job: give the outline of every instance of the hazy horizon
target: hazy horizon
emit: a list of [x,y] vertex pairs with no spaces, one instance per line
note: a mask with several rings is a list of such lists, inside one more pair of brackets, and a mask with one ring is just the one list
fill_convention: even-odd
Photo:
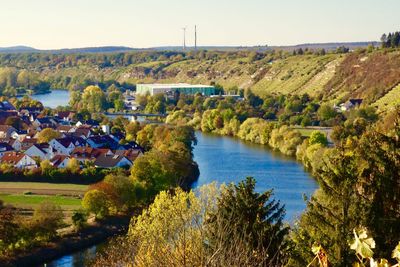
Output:
[[400,9],[400,2],[395,0],[347,0],[332,0],[321,3],[311,0],[298,1],[294,0],[273,1],[269,0],[250,0],[246,2],[239,0],[200,1],[188,0],[184,2],[177,0],[164,1],[160,0],[151,0],[144,2],[136,0],[95,1],[63,0],[56,1],[46,0],[30,1],[16,0],[3,2],[2,6],[7,12],[0,17],[1,29],[0,47],[21,46],[28,46],[40,49],[52,49],[107,46],[123,46],[135,48],[145,48],[165,46],[181,46],[183,41],[182,27],[187,26],[187,46],[194,46],[194,25],[198,25],[198,46],[286,46],[309,43],[352,42],[377,41],[382,33],[398,30],[400,20],[393,11]]

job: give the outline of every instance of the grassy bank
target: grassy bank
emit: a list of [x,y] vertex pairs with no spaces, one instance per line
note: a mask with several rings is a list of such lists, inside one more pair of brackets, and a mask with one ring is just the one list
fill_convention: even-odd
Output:
[[41,203],[46,201],[51,202],[62,207],[63,210],[78,210],[81,206],[81,199],[77,198],[61,196],[37,195],[32,195],[10,194],[0,194],[0,199],[3,200],[6,205],[9,204],[18,208],[33,209]]

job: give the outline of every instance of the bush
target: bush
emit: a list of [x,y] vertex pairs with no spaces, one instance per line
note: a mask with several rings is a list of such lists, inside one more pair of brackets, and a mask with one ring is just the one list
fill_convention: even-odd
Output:
[[87,221],[87,216],[86,212],[82,211],[75,211],[71,217],[73,224],[77,230],[79,230],[81,229],[86,225]]
[[310,136],[309,141],[310,145],[319,144],[323,146],[327,146],[328,142],[327,138],[325,134],[319,131],[313,131]]
[[84,197],[82,201],[82,205],[85,210],[87,211],[95,214],[96,218],[102,218],[108,215],[110,211],[109,210],[109,200],[106,194],[107,193],[105,193],[99,190],[96,189],[86,192]]
[[32,219],[32,228],[33,228],[32,232],[35,232],[40,239],[48,240],[52,238],[57,235],[57,229],[62,225],[63,221],[63,214],[62,210],[60,206],[50,202],[42,202],[34,211]]

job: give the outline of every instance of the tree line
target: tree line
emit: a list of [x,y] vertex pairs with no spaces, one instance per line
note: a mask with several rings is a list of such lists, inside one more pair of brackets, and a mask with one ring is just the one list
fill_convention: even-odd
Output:
[[383,48],[395,48],[400,46],[400,32],[396,31],[396,32],[386,34],[386,33],[381,36],[381,44]]

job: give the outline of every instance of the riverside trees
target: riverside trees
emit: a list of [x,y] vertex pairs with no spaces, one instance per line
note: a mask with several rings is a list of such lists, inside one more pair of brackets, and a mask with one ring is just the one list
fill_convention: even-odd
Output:
[[283,224],[284,208],[279,203],[272,199],[272,192],[257,193],[254,191],[255,181],[252,177],[236,185],[230,185],[219,190],[213,185],[201,187],[196,195],[194,191],[186,192],[179,189],[169,192],[163,191],[155,199],[153,203],[139,216],[133,219],[127,236],[121,239],[95,262],[97,266],[118,266],[132,264],[138,266],[279,266],[285,263],[286,257],[285,252],[287,247],[286,240],[287,228]]
[[377,256],[389,259],[391,251],[400,239],[400,216],[399,212],[400,186],[400,145],[399,141],[400,125],[400,113],[397,113],[397,118],[393,128],[382,132],[376,127],[365,132],[361,137],[351,136],[338,143],[338,147],[324,154],[323,161],[313,172],[319,182],[320,188],[308,202],[306,211],[301,217],[297,228],[293,234],[293,239],[295,247],[291,260],[291,266],[303,266],[312,260],[313,256],[310,249],[313,243],[317,243],[327,250],[332,266],[349,266],[356,260],[348,245],[352,235],[353,229],[363,225],[376,239],[376,247],[375,251]]

